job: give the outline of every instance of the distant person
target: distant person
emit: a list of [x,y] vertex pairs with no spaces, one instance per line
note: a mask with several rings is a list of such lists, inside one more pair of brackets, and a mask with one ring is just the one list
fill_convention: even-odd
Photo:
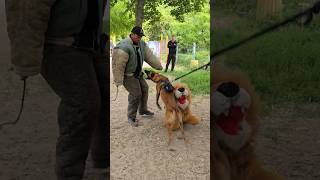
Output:
[[151,50],[141,38],[145,35],[141,27],[135,26],[131,31],[130,35],[126,38],[120,41],[114,49],[112,59],[112,67],[114,82],[116,86],[124,85],[125,89],[129,92],[128,99],[128,109],[127,111],[128,121],[132,126],[137,127],[138,123],[136,119],[137,112],[139,109],[139,114],[145,116],[152,116],[155,114],[148,110],[147,106],[148,96],[148,85],[146,81],[143,77],[142,68],[143,62],[146,62],[152,67],[159,70],[163,70],[161,64],[158,58],[153,54]]
[[169,47],[169,53],[167,58],[166,69],[165,67],[165,72],[167,72],[168,67],[170,64],[170,62],[172,62],[171,65],[171,71],[173,71],[175,66],[176,61],[176,57],[177,41],[175,39],[174,35],[172,35],[171,40],[168,42],[167,47],[168,49]]

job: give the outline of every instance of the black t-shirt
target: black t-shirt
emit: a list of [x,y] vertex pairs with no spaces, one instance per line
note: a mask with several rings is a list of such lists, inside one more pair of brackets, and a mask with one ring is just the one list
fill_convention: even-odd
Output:
[[169,54],[176,54],[177,41],[172,42],[172,41],[171,39],[168,43],[167,47],[169,48]]
[[88,0],[87,5],[87,15],[86,20],[83,27],[82,28],[81,32],[79,34],[75,35],[75,45],[79,47],[86,48],[93,48],[97,47],[97,42],[96,35],[98,31],[99,23],[98,5],[98,1],[96,0]]
[[142,68],[142,64],[141,60],[142,62],[139,52],[139,47],[135,47],[136,52],[137,56],[137,62],[138,60],[137,65],[135,72],[134,73],[134,77],[139,78],[140,78]]

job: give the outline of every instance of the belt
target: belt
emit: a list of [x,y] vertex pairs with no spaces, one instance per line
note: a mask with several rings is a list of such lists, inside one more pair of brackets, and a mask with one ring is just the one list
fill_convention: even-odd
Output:
[[75,38],[72,36],[68,37],[46,37],[45,42],[45,44],[49,44],[58,45],[67,46],[71,47],[75,41]]
[[128,73],[126,74],[124,75],[126,76],[130,76],[128,77],[134,76],[134,73]]
[[133,73],[126,73],[125,76],[130,77],[134,77],[138,79],[141,79],[143,77],[143,73],[142,73],[138,76],[137,76]]

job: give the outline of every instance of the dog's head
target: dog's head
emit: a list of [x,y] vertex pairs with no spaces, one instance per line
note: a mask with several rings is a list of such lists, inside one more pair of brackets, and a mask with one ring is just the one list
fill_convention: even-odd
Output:
[[237,70],[230,70],[224,69],[222,70],[217,70],[213,72],[213,88],[211,96],[211,115],[213,118],[215,125],[215,135],[217,140],[221,142],[234,151],[238,151],[252,140],[257,128],[256,126],[258,119],[257,117],[259,101],[249,80],[244,74]]
[[154,82],[158,84],[158,83],[168,92],[172,92],[174,88],[167,77],[156,72],[151,71],[147,70],[144,71],[147,76],[146,80],[147,79],[152,80]]
[[184,84],[176,83],[174,86],[174,95],[177,100],[177,102],[178,106],[182,109],[186,109],[189,105],[191,101],[191,92],[189,88]]
[[160,74],[156,72],[150,70],[146,70],[144,71],[147,76],[146,80],[147,79],[151,80],[156,83],[163,81],[169,81],[169,79],[163,75]]

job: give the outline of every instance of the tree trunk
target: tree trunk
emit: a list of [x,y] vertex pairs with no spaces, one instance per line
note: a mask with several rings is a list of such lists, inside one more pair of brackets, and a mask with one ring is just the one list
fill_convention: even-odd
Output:
[[282,0],[257,0],[256,19],[259,20],[266,20],[269,18],[273,18],[280,17],[280,15],[282,8]]
[[138,26],[142,27],[142,25],[144,18],[144,4],[145,0],[136,0],[136,10],[135,14],[136,20],[136,26]]

